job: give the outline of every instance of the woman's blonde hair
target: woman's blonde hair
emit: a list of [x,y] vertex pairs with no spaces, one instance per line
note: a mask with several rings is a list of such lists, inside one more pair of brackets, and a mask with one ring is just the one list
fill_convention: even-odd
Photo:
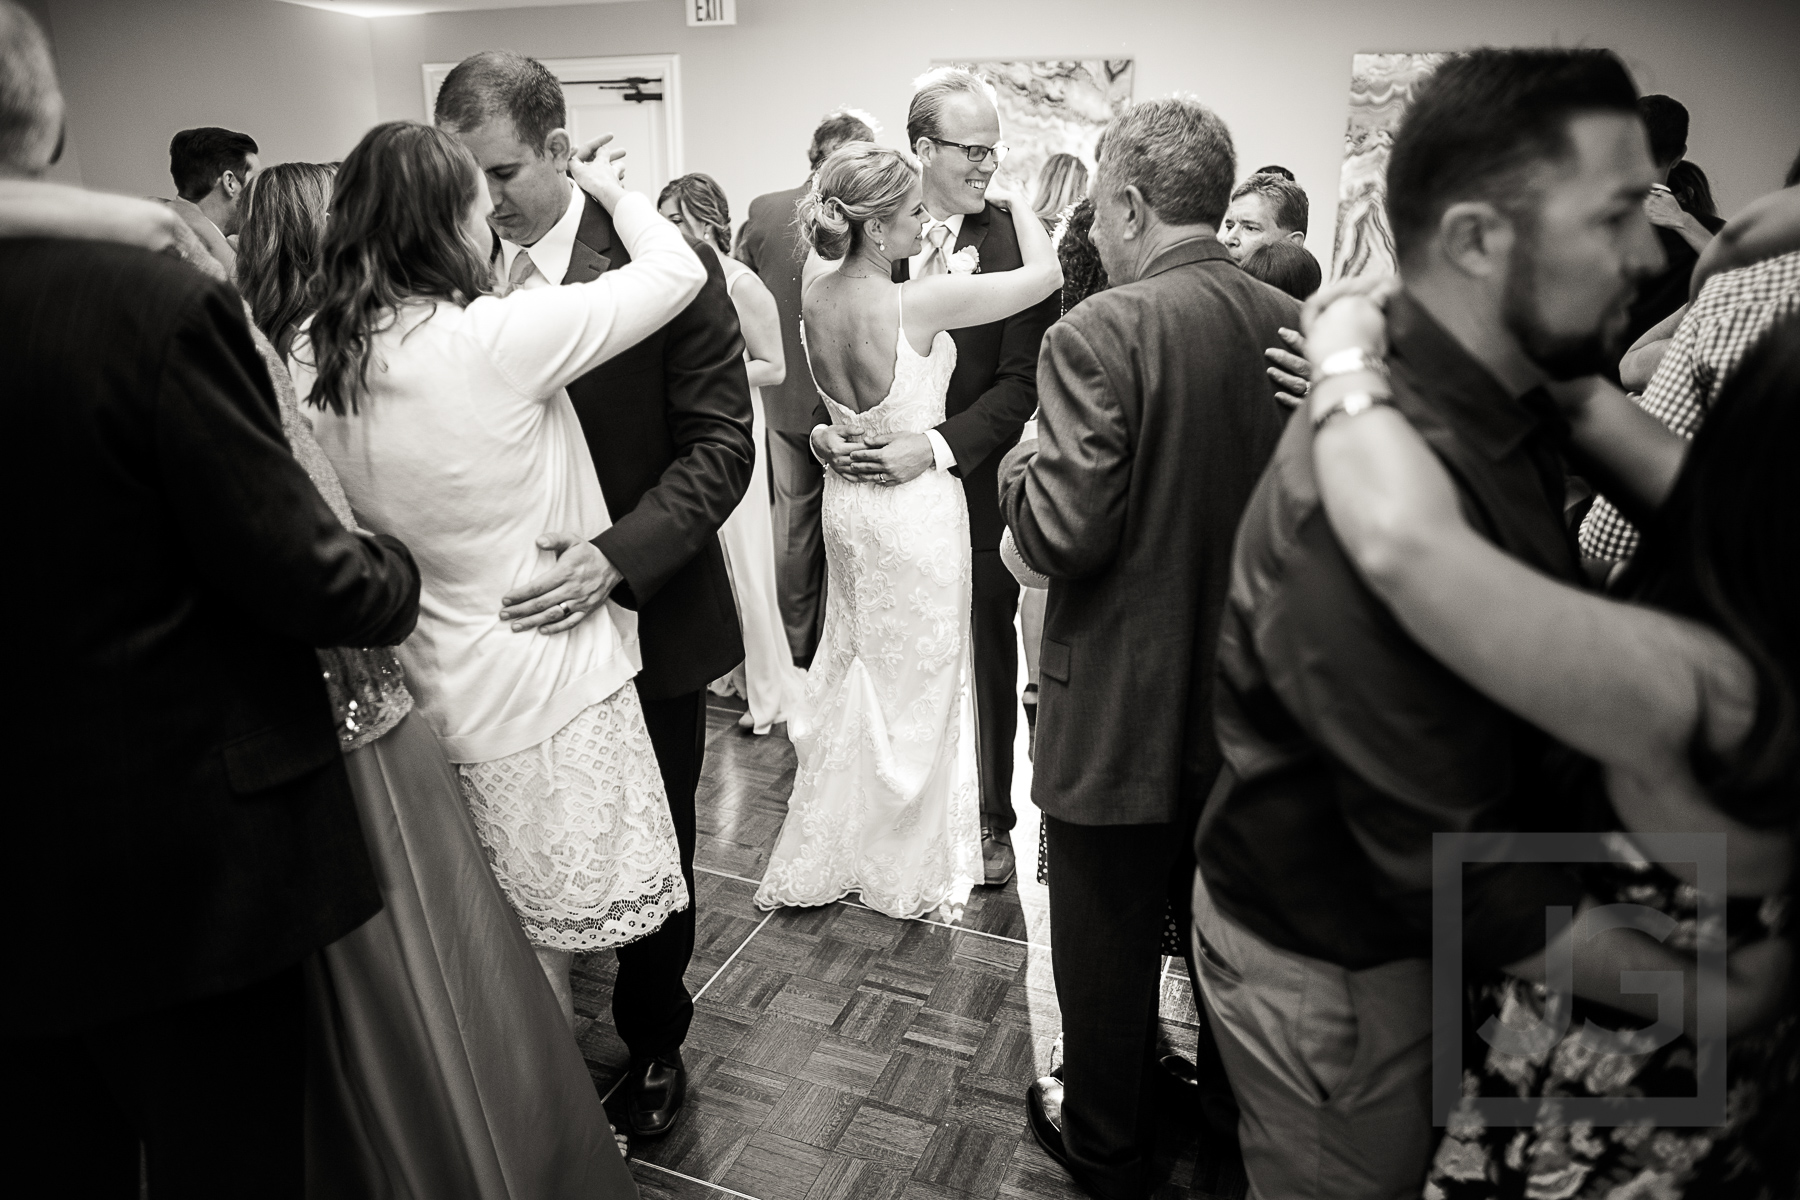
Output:
[[1040,172],[1033,210],[1042,221],[1053,222],[1067,209],[1086,196],[1089,171],[1077,156],[1067,153],[1058,153],[1049,158]]
[[906,152],[863,142],[850,142],[829,155],[816,171],[812,189],[797,204],[797,219],[804,238],[825,260],[838,260],[860,249],[868,221],[888,219],[897,213],[920,176],[916,160]]

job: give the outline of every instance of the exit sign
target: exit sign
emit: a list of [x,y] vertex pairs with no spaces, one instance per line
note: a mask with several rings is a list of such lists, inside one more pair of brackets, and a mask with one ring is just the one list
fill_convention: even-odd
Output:
[[736,0],[686,0],[687,10],[687,25],[691,27],[708,26],[728,26],[736,24]]

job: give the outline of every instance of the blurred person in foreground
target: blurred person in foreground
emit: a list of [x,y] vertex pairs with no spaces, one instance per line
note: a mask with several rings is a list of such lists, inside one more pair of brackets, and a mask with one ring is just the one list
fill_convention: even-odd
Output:
[[[1228,765],[1198,835],[1194,933],[1206,1000],[1243,1114],[1239,1137],[1256,1194],[1418,1195],[1431,1155],[1431,853],[1438,832],[1589,829],[1594,814],[1560,797],[1569,754],[1528,721],[1452,674],[1388,612],[1321,515],[1311,456],[1314,430],[1391,406],[1418,429],[1454,474],[1459,500],[1482,538],[1547,576],[1579,588],[1586,580],[1563,516],[1565,454],[1628,503],[1655,503],[1679,467],[1682,445],[1611,388],[1584,390],[1580,413],[1566,417],[1546,388],[1615,362],[1636,285],[1664,265],[1642,202],[1655,178],[1630,74],[1604,51],[1481,50],[1446,61],[1416,95],[1396,138],[1386,196],[1401,268],[1399,289],[1388,299],[1386,356],[1357,345],[1313,369],[1313,412],[1292,421],[1244,519],[1219,649],[1218,729]],[[1542,980],[1546,906],[1584,904],[1582,879],[1560,865],[1518,862],[1472,868],[1465,879],[1462,940],[1468,966]],[[1637,1012],[1600,969],[1582,994]],[[1680,958],[1653,944],[1642,959],[1679,969]]]
[[[117,242],[0,238],[0,363],[16,433],[35,449],[8,474],[10,504],[36,512],[16,547],[39,570],[68,581],[91,576],[96,530],[107,543],[107,585],[74,587],[59,603],[59,621],[20,643],[19,665],[35,682],[37,700],[20,720],[32,745],[14,830],[32,852],[7,873],[8,906],[23,917],[12,930],[13,983],[4,1002],[11,1083],[32,1101],[9,1126],[11,1157],[68,1194],[138,1196],[142,1180],[157,1195],[298,1197],[304,1193],[304,959],[366,921],[381,906],[315,647],[395,645],[414,628],[420,576],[400,542],[346,530],[284,444],[273,390],[235,293],[175,258]],[[0,176],[31,179],[49,167],[60,139],[63,107],[43,33],[15,3],[0,4]],[[42,850],[65,842],[79,822],[80,861]]]
[[776,304],[786,370],[782,381],[762,387],[767,436],[756,444],[766,457],[780,607],[793,664],[809,667],[822,629],[826,582],[825,549],[819,516],[825,470],[808,446],[819,398],[809,372],[800,369],[805,360],[800,338],[802,272],[809,250],[796,217],[797,205],[811,188],[811,175],[830,154],[850,141],[874,141],[878,129],[872,117],[860,110],[844,108],[828,113],[813,130],[808,149],[809,177],[798,186],[753,198],[738,237],[736,258],[755,271]]
[[[1142,102],[1109,124],[1094,193],[1092,237],[1110,286],[1084,299],[1047,332],[1039,372],[1039,437],[1009,453],[1000,476],[1002,510],[1023,564],[1049,579],[1032,798],[1045,816],[1053,962],[1064,1037],[1063,1074],[1037,1080],[1027,1092],[1028,1117],[1034,1137],[1090,1193],[1105,1197],[1146,1196],[1162,1071],[1158,1000],[1165,913],[1185,926],[1193,871],[1193,831],[1221,761],[1212,728],[1212,662],[1234,528],[1286,417],[1263,370],[1262,347],[1299,318],[1299,304],[1242,273],[1215,234],[1228,205],[1236,161],[1229,132],[1217,115],[1190,99]],[[1213,1069],[1202,1083],[1217,1094],[1225,1089],[1215,1058],[1202,1048]]]

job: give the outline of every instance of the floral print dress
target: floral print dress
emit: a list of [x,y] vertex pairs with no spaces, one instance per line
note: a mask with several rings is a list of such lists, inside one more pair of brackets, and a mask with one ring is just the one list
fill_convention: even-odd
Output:
[[[1593,1050],[1578,1035],[1588,1014],[1608,1029],[1631,1023],[1614,1011],[1576,999],[1568,1032],[1539,1056],[1510,1055],[1471,1038],[1480,1053],[1465,1059],[1463,1104],[1452,1116],[1436,1153],[1424,1194],[1431,1200],[1792,1200],[1800,1191],[1800,1014],[1790,1011],[1767,1030],[1731,1040],[1727,1056],[1727,1122],[1717,1128],[1660,1128],[1645,1121],[1611,1128],[1562,1118],[1565,1098],[1696,1095],[1696,1045],[1685,1036],[1645,1053],[1606,1054]],[[1604,903],[1636,903],[1660,910],[1678,921],[1666,944],[1675,949],[1693,949],[1699,930],[1695,889],[1652,864],[1626,861],[1587,868],[1587,888]],[[1544,1013],[1545,988],[1510,976],[1494,976],[1470,986],[1467,1030],[1478,1029],[1491,1015],[1514,1027],[1529,1026]],[[1786,897],[1731,899],[1726,906],[1729,948],[1783,933]],[[1489,1128],[1468,1101],[1474,1097],[1541,1097],[1534,1128]]]

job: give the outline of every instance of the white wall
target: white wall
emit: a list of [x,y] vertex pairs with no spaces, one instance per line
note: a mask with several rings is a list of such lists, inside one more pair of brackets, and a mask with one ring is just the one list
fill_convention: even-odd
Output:
[[1800,144],[1800,2],[1791,0],[1445,0],[1268,0],[1247,4],[1215,0],[931,0],[879,3],[858,0],[739,0],[738,27],[687,29],[680,0],[385,18],[372,22],[378,110],[382,118],[423,118],[419,63],[454,60],[483,48],[509,48],[544,58],[677,51],[683,58],[686,166],[718,177],[739,217],[753,195],[797,184],[804,176],[807,139],[820,114],[841,103],[867,108],[882,121],[887,142],[901,144],[910,79],[938,58],[1133,56],[1138,98],[1189,90],[1220,113],[1233,131],[1241,170],[1277,161],[1295,170],[1312,201],[1310,249],[1328,265],[1354,51],[1455,49],[1480,44],[1599,45],[1618,49],[1646,91],[1667,91],[1693,111],[1692,157],[1708,170],[1725,213],[1776,186]]
[[377,118],[368,20],[267,0],[38,0],[39,16],[46,7],[68,110],[69,134],[78,151],[81,175],[87,186],[143,195],[173,196],[167,146],[176,130],[212,124],[247,132],[258,141],[264,162],[339,159]]
[[1800,141],[1800,3],[1790,0],[1459,0],[1270,0],[1249,4],[1212,0],[739,0],[737,27],[688,29],[678,0],[360,19],[266,0],[35,0],[49,9],[83,175],[91,186],[166,193],[166,145],[173,130],[196,124],[223,124],[257,136],[268,160],[338,158],[375,119],[424,118],[420,63],[454,60],[483,48],[508,48],[543,57],[676,52],[683,57],[685,167],[719,177],[740,216],[752,195],[799,183],[811,126],[832,106],[851,103],[876,113],[890,143],[900,143],[910,79],[939,57],[1133,56],[1139,98],[1189,90],[1220,112],[1234,131],[1241,169],[1279,161],[1296,171],[1313,200],[1311,249],[1328,263],[1352,53],[1358,51],[1452,49],[1484,44],[1610,45],[1623,56],[1646,91],[1668,91],[1692,111],[1691,155],[1709,172],[1724,213],[1777,186]]

